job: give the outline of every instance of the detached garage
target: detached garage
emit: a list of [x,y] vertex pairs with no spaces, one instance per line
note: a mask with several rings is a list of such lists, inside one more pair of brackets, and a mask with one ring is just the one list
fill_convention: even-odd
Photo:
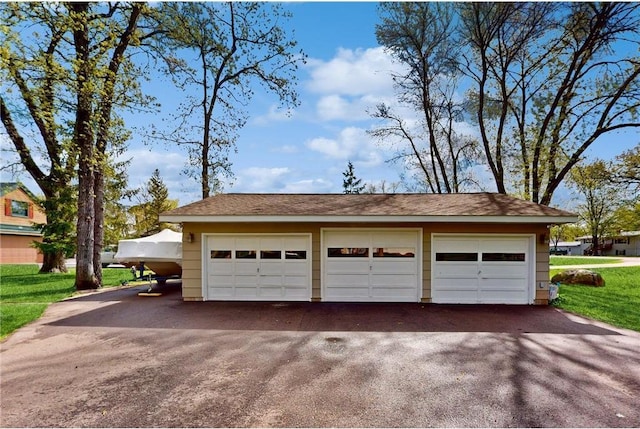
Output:
[[161,221],[181,223],[183,227],[183,296],[184,300],[392,302],[547,304],[549,278],[548,227],[554,224],[575,222],[577,218],[574,214],[500,194],[479,193],[471,194],[221,194],[163,213]]

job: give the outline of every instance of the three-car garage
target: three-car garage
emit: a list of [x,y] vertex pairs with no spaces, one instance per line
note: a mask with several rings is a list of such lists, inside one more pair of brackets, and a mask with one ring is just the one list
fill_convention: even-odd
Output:
[[455,304],[547,304],[549,295],[549,227],[554,224],[575,222],[576,216],[571,213],[501,194],[479,193],[469,194],[220,194],[176,209],[161,215],[161,221],[181,223],[183,228],[182,292],[184,300],[356,302],[413,302]]
[[[343,228],[322,228],[320,232],[321,301],[336,302],[420,302],[424,297],[423,266],[425,253],[423,249],[424,234],[421,228],[369,229]],[[535,236],[522,235],[431,234],[426,241],[430,251],[429,270],[431,274],[431,301],[435,303],[500,303],[525,304],[533,302],[534,290],[532,286]],[[203,295],[205,300],[263,300],[312,301],[312,271],[313,265],[312,234],[208,234],[206,240],[207,262],[203,268],[206,274]]]

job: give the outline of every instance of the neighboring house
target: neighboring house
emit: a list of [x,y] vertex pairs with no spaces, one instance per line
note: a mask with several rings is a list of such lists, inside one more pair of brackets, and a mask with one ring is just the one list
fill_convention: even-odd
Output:
[[556,244],[552,242],[550,244],[550,254],[567,255],[583,255],[583,244],[579,241],[575,241],[563,242],[561,241]]
[[[616,234],[602,238],[600,248],[600,254],[604,256],[640,256],[640,231],[621,231]],[[593,249],[591,236],[582,236],[575,239],[579,240],[582,246],[584,254],[590,255]]]
[[42,233],[33,225],[47,223],[45,214],[36,202],[36,198],[22,183],[0,183],[0,204],[2,208],[0,215],[0,264],[13,263],[42,263],[43,257],[31,244],[35,241],[42,242]]
[[184,300],[404,302],[546,304],[549,296],[549,225],[577,222],[577,215],[500,194],[466,194],[221,194],[163,213],[159,219],[166,222],[181,222],[183,227],[182,291]]

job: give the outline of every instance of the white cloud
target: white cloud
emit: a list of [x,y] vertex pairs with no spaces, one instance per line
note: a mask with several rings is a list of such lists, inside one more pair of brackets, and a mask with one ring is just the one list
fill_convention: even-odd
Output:
[[345,161],[350,160],[365,167],[371,167],[381,164],[385,158],[383,151],[380,147],[379,148],[363,128],[349,127],[340,131],[335,139],[321,137],[310,140],[305,144],[309,149],[323,154],[330,159],[341,160]]
[[259,125],[267,125],[274,122],[280,122],[291,121],[295,114],[295,109],[287,109],[275,104],[274,104],[269,107],[268,112],[263,115],[257,116],[253,121],[254,124]]
[[361,49],[353,50],[340,48],[334,58],[326,62],[318,60],[309,61],[308,66],[310,70],[311,79],[307,86],[310,91],[321,94],[339,94],[351,96],[359,96],[375,94],[390,94],[393,90],[393,83],[389,74],[393,71],[400,71],[400,66],[392,61],[391,56],[387,54],[382,46],[365,50]]
[[276,167],[272,168],[262,167],[250,167],[237,172],[237,179],[236,183],[233,187],[233,192],[248,192],[257,193],[274,192],[285,187],[287,182],[287,177],[291,174],[291,170],[287,167]]
[[[159,170],[161,179],[168,189],[170,199],[178,199],[180,206],[201,199],[201,191],[199,185],[196,180],[185,176],[183,172],[186,162],[186,155],[178,152],[171,152],[157,148],[153,150],[142,148],[127,151],[117,159],[120,161],[131,160],[128,169],[128,182],[130,188],[143,188],[150,178],[156,168]],[[138,201],[132,201],[132,205]]]
[[392,71],[399,72],[400,66],[380,47],[362,50],[339,49],[336,56],[328,61],[313,60],[309,62],[310,78],[306,88],[311,92],[317,94],[319,98],[315,105],[319,119],[325,121],[340,120],[353,122],[369,120],[371,116],[366,112],[381,102],[391,103],[394,98],[393,82],[391,75]]
[[331,192],[333,188],[333,184],[329,181],[320,177],[315,179],[309,179],[288,183],[282,190],[282,192],[287,193],[327,193]]
[[233,192],[272,193],[324,193],[332,191],[333,184],[324,178],[299,178],[299,174],[306,175],[306,171],[293,170],[287,167],[250,167],[240,171],[235,185],[228,191]]

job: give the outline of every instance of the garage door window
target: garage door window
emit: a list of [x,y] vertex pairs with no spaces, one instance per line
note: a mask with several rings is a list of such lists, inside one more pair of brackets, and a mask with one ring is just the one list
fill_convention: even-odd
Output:
[[211,259],[231,259],[232,254],[231,250],[212,250],[211,253]]
[[380,247],[374,248],[374,252],[373,254],[374,258],[411,258],[415,257],[415,248],[386,247],[385,248]]
[[255,250],[237,250],[235,255],[236,259],[256,259],[257,253]]
[[482,253],[482,261],[485,262],[525,262],[525,253]]
[[260,259],[281,259],[281,251],[279,250],[261,250],[260,253]]
[[303,250],[299,251],[295,251],[287,250],[285,253],[285,259],[291,259],[306,260],[306,256],[307,252]]
[[343,257],[350,258],[358,258],[362,257],[367,259],[369,255],[369,248],[358,248],[354,247],[352,248],[328,248],[328,257],[333,258]]
[[478,254],[474,252],[475,253],[455,253],[450,252],[446,253],[436,253],[436,261],[441,262],[474,262],[478,261]]

